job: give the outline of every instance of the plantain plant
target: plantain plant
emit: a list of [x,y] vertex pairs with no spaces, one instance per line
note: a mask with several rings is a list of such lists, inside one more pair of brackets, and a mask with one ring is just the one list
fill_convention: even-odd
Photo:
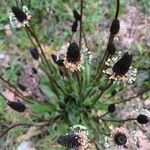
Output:
[[[116,0],[116,11],[110,27],[110,31],[107,46],[105,51],[97,52],[95,56],[87,41],[83,18],[84,12],[84,4],[87,1],[80,0],[80,12],[73,10],[74,22],[72,22],[70,39],[58,50],[53,52],[50,58],[46,55],[38,36],[37,32],[32,24],[32,20],[34,20],[25,4],[25,0],[16,0],[16,6],[13,6],[9,17],[11,26],[15,29],[22,28],[26,31],[28,38],[31,42],[29,52],[34,60],[38,65],[32,70],[38,78],[39,85],[39,89],[44,97],[40,98],[33,87],[34,94],[28,96],[24,95],[27,90],[26,86],[22,83],[18,83],[15,85],[11,83],[1,73],[0,78],[3,84],[6,84],[17,97],[16,101],[11,101],[8,99],[1,93],[1,97],[5,99],[8,106],[19,113],[23,113],[28,112],[32,120],[31,122],[23,123],[16,123],[1,134],[0,137],[3,137],[10,130],[19,126],[25,126],[29,127],[33,126],[37,126],[41,129],[46,126],[48,128],[46,132],[51,135],[52,141],[61,145],[69,149],[79,150],[92,149],[109,149],[109,147],[113,149],[113,146],[120,147],[130,146],[130,139],[128,131],[124,127],[108,128],[112,125],[116,126],[127,121],[136,121],[141,124],[149,123],[149,117],[139,112],[138,117],[122,119],[116,118],[114,119],[116,110],[118,105],[124,104],[141,95],[149,91],[149,87],[147,86],[143,89],[135,96],[123,100],[118,93],[121,93],[128,84],[134,84],[136,77],[137,69],[135,69],[131,66],[133,57],[133,55],[127,51],[122,50],[122,51],[117,50],[115,44],[115,37],[119,32],[120,26],[119,15],[120,1]],[[71,126],[69,133],[64,134],[64,132]],[[111,139],[106,141],[106,137]],[[109,141],[113,142],[111,145]]]

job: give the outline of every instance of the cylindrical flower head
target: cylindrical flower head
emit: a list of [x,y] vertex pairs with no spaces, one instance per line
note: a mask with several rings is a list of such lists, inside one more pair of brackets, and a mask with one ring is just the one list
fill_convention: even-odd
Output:
[[132,53],[131,56],[128,52],[124,54],[121,59],[116,62],[113,67],[113,71],[116,75],[123,76],[127,73],[129,69],[132,62]]
[[111,96],[115,96],[117,94],[117,90],[113,90],[111,93]]
[[38,60],[39,58],[39,53],[37,49],[38,48],[31,48],[29,49],[31,54],[31,55],[33,59]]
[[138,123],[143,124],[145,124],[149,122],[149,120],[147,116],[145,115],[140,114],[137,118]]
[[110,104],[108,107],[108,112],[112,113],[115,112],[116,109],[115,104]]
[[12,9],[12,11],[17,19],[18,19],[18,21],[22,23],[26,20],[27,20],[27,16],[25,12],[24,12],[19,8],[15,6],[13,6]]
[[81,19],[81,17],[79,13],[75,10],[73,10],[74,17],[76,21],[80,21]]
[[72,26],[72,32],[76,32],[78,27],[78,21],[75,20]]
[[126,129],[122,127],[118,128],[114,128],[111,132],[111,137],[112,139],[114,144],[119,147],[118,149],[126,145],[127,145],[129,138],[128,140],[129,136],[128,133]]
[[108,54],[112,55],[115,54],[116,50],[115,45],[113,43],[109,43],[107,47]]
[[111,35],[112,33],[113,35],[118,33],[120,28],[120,23],[118,19],[114,19],[111,25],[110,31]]
[[7,104],[9,106],[14,110],[21,113],[22,111],[23,113],[26,109],[26,107],[23,103],[19,102],[16,102],[8,101]]
[[71,134],[61,135],[58,139],[58,143],[61,144],[61,145],[66,147],[70,149],[73,149],[81,146],[80,140],[80,136],[79,138],[78,134],[70,133]]
[[67,56],[66,57],[68,62],[75,64],[80,61],[80,50],[78,45],[74,42],[70,44],[67,51]]
[[122,133],[116,133],[114,136],[114,141],[118,146],[122,146],[126,144],[127,142],[127,138],[126,134]]

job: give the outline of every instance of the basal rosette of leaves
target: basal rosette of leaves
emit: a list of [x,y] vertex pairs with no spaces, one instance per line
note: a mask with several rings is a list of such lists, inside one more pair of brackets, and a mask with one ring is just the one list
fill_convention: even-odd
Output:
[[[32,122],[24,123],[17,123],[1,134],[0,137],[3,137],[10,130],[18,126],[38,126],[39,128],[48,127],[47,134],[52,134],[52,141],[56,142],[58,138],[58,143],[65,147],[71,148],[77,150],[87,149],[90,145],[94,143],[96,147],[100,147],[99,140],[102,143],[106,142],[104,137],[110,137],[113,143],[119,147],[129,145],[128,135],[126,129],[120,128],[112,129],[108,128],[114,123],[119,123],[129,121],[136,121],[141,124],[145,124],[149,122],[149,117],[144,114],[140,114],[134,118],[129,118],[122,120],[121,118],[114,120],[115,115],[114,114],[117,106],[129,101],[134,97],[124,100],[117,99],[114,101],[114,97],[130,83],[134,84],[137,70],[132,67],[132,63],[134,56],[130,53],[123,50],[120,52],[117,51],[114,40],[120,29],[119,12],[120,1],[116,0],[116,11],[115,16],[110,27],[110,32],[107,46],[105,52],[102,52],[95,57],[91,49],[90,48],[86,38],[86,34],[83,27],[84,23],[83,17],[84,13],[84,4],[87,1],[80,0],[80,12],[73,10],[74,21],[73,21],[71,29],[72,33],[69,40],[59,49],[51,54],[51,58],[47,57],[40,42],[38,35],[38,31],[35,31],[32,25],[32,12],[24,5],[23,1],[17,1],[16,6],[13,6],[10,15],[10,23],[14,29],[23,28],[26,32],[31,43],[28,44],[33,47],[28,50],[34,61],[38,64],[34,70],[38,77],[38,81],[44,98],[41,100],[36,96],[31,95],[26,97],[25,93],[27,89],[21,83],[16,86],[11,83],[0,74],[0,78],[2,82],[10,87],[10,89],[18,98],[14,103],[8,99],[2,94],[1,95],[6,101],[7,105],[15,111],[22,113],[28,112],[33,120]],[[77,124],[81,124],[85,126],[89,129],[90,133],[88,136],[84,131],[79,132],[75,131],[64,135],[63,134],[69,127]],[[147,87],[135,96],[141,95],[150,90]],[[77,34],[79,38],[77,40],[73,37]],[[105,127],[107,122],[108,127]]]

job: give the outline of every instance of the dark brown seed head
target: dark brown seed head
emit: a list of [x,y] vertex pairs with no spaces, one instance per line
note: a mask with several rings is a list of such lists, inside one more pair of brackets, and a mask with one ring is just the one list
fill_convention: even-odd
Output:
[[115,104],[110,104],[108,107],[108,112],[113,113],[114,113],[116,109]]
[[80,21],[81,19],[81,15],[75,10],[73,10],[74,17],[76,21]]
[[111,93],[111,96],[115,96],[117,94],[117,90],[113,90]]
[[120,60],[119,60],[114,64],[113,71],[116,75],[123,76],[127,73],[131,65],[132,61],[132,54],[129,54],[128,52],[124,54]]
[[110,32],[110,33],[114,35],[118,33],[120,28],[120,23],[118,19],[114,19],[111,25]]
[[149,120],[147,116],[145,115],[140,114],[137,118],[137,122],[141,124],[145,124],[149,122]]
[[119,145],[117,146],[122,146],[126,144],[127,142],[127,136],[123,133],[116,133],[114,136],[114,140],[115,144]]
[[80,141],[80,138],[77,134],[71,133],[70,134],[62,135],[58,138],[58,143],[61,144],[61,145],[66,147],[70,149],[73,149],[78,147],[82,145],[81,144],[79,141]]
[[18,21],[22,23],[26,20],[27,20],[27,15],[19,8],[15,6],[13,6],[12,9],[12,11],[17,19],[18,19]]
[[74,42],[70,44],[67,51],[67,57],[66,57],[68,62],[76,64],[76,63],[80,61],[80,50],[78,45]]
[[33,59],[38,60],[39,58],[39,53],[37,49],[38,48],[30,48],[29,50]]
[[75,20],[72,26],[72,31],[73,33],[77,31],[78,25],[78,21]]
[[23,103],[19,102],[16,102],[8,101],[7,104],[9,106],[14,110],[21,113],[22,111],[23,113],[26,109],[26,107]]

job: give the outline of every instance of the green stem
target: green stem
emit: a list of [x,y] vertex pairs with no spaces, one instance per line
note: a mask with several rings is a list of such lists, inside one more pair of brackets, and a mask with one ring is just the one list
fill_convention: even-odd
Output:
[[[26,25],[26,30],[30,32],[30,33],[34,38],[38,45],[41,51],[41,53],[43,57],[43,58],[45,61],[50,71],[52,72],[51,68],[49,64],[49,62],[48,62],[43,50],[39,41],[34,31],[33,31],[27,26]],[[57,82],[54,78],[54,76],[53,78],[45,68],[44,70],[45,72],[49,78],[52,83],[53,81],[55,85],[64,93],[66,92],[59,86]],[[33,45],[34,47],[35,45],[32,39],[29,34],[28,34],[30,38],[29,38],[31,42]]]
[[1,93],[0,92],[0,96],[4,98],[5,99],[7,98]]
[[130,97],[127,99],[125,99],[121,101],[114,103],[117,104],[125,103],[132,100],[137,97],[142,95],[147,92],[150,91],[150,88],[147,88],[145,89],[137,94],[138,95]]
[[34,38],[38,45],[40,49],[42,55],[50,71],[51,73],[52,71],[48,61],[46,57],[43,49],[34,31],[32,31],[27,25],[26,27],[27,29]]
[[71,35],[69,42],[71,44],[74,34],[74,31]]
[[115,19],[117,19],[119,14],[120,6],[120,0],[117,0],[117,5],[116,10]]
[[89,48],[87,39],[85,33],[84,29],[82,27],[82,31],[85,44],[86,48],[90,51],[90,48]]
[[70,93],[72,89],[71,82],[70,75],[66,67],[64,67],[65,72],[67,76],[69,86],[70,90]]
[[137,119],[138,118],[127,118],[129,119],[117,120],[106,119],[102,119],[103,121],[112,122],[124,122],[133,121]]
[[79,47],[81,51],[82,38],[82,25],[83,11],[83,0],[80,0],[80,17],[81,15],[80,22],[80,30],[79,43]]
[[111,80],[111,81],[108,85],[103,88],[105,89],[102,89],[100,94],[98,95],[97,96],[93,102],[91,106],[94,106],[96,103],[107,89],[108,89],[112,86],[113,82],[113,80]]
[[19,9],[19,4],[18,0],[15,0],[17,8],[18,7]]
[[83,101],[82,89],[80,80],[79,75],[77,71],[75,71],[76,78],[78,83],[79,89],[79,96],[81,101]]
[[0,138],[1,138],[11,130],[19,126],[29,126],[27,127],[33,126],[33,124],[19,123],[14,125],[13,125],[7,129],[1,134],[0,133]]
[[61,89],[61,85],[60,87],[59,85],[56,81],[53,76],[51,76],[47,70],[42,66],[41,67],[44,71],[46,75],[47,75],[49,79],[52,84],[56,85],[57,88],[65,94],[66,94],[66,93],[65,89],[64,91],[62,87]]
[[[36,126],[36,124],[32,124],[22,123],[17,123],[19,124],[15,124],[10,127],[7,129],[1,134],[0,133],[0,138],[1,138],[11,130],[19,126],[28,126],[26,127]],[[46,124],[42,124],[43,127],[43,125],[47,125],[47,122]],[[40,124],[37,126],[41,126]]]
[[[11,87],[16,91],[15,94],[19,97],[25,101],[30,102],[32,102],[24,96],[15,86],[8,81],[6,80],[1,76],[0,75],[0,79],[6,84]],[[9,90],[13,92],[15,92],[10,89]]]

